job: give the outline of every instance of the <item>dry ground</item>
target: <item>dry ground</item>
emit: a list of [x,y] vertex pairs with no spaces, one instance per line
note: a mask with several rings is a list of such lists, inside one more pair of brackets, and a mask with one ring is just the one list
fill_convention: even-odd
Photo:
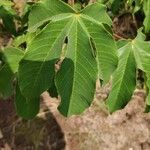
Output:
[[145,92],[142,90],[136,90],[130,102],[124,109],[117,111],[111,115],[107,111],[104,106],[102,99],[106,97],[109,90],[107,86],[106,88],[97,90],[95,100],[91,107],[85,111],[82,115],[78,116],[73,116],[69,118],[64,117],[57,111],[57,107],[59,102],[57,99],[51,99],[47,93],[43,93],[43,99],[41,102],[41,110],[37,117],[34,120],[28,121],[23,120],[15,115],[13,104],[11,99],[7,101],[0,101],[0,144],[1,150],[10,150],[8,149],[17,150],[64,150],[62,149],[71,150],[150,150],[150,113],[143,113],[145,105],[144,106]]

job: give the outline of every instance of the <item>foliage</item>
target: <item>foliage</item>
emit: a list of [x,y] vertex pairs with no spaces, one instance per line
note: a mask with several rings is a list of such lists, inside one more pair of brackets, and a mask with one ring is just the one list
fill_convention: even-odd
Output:
[[16,34],[15,24],[13,18],[15,14],[15,11],[11,8],[13,4],[13,3],[7,0],[6,1],[0,0],[0,19],[2,19],[5,29],[9,31],[14,35]]
[[[150,56],[150,52],[149,48],[150,46],[150,42],[144,41],[143,38],[139,37],[141,35],[139,35],[133,40],[128,42],[122,47],[118,50],[119,52],[119,60],[118,67],[115,72],[113,76],[112,87],[112,91],[111,91],[107,101],[108,106],[110,111],[112,112],[125,106],[130,99],[136,87],[136,78],[137,70],[139,69],[146,73],[147,76],[150,71],[150,62],[149,64]],[[147,102],[149,102],[150,101],[149,97]],[[149,80],[148,82],[147,81],[149,87]]]
[[[15,100],[16,110],[19,115],[27,119],[35,117],[39,110],[40,96],[44,91],[50,92],[50,95],[56,97],[61,96],[61,102],[58,108],[61,113],[65,116],[69,116],[82,113],[85,109],[89,107],[94,97],[97,79],[102,80],[104,85],[112,80],[112,88],[107,100],[106,103],[110,112],[113,112],[124,107],[127,104],[136,88],[139,68],[143,72],[146,77],[144,82],[147,90],[147,97],[146,101],[147,107],[147,111],[149,111],[150,99],[149,88],[150,90],[150,43],[147,39],[150,32],[150,27],[149,22],[150,16],[149,14],[150,8],[149,9],[150,0],[143,1],[127,0],[122,1],[118,0],[100,0],[93,4],[89,1],[78,1],[71,7],[66,1],[58,0],[43,0],[32,6],[28,4],[26,6],[22,16],[16,16],[16,13],[12,13],[12,4],[10,1],[5,4],[0,1],[0,16],[5,27],[10,27],[9,30],[14,36],[12,47],[6,47],[1,51],[0,80],[0,96],[6,97],[13,93],[13,83],[15,83]],[[124,13],[131,13],[134,19],[137,13],[146,15],[142,23],[144,28],[139,29],[135,39],[122,39],[118,41],[114,40],[111,29],[112,25],[112,18]],[[19,20],[20,29],[16,31],[15,19]],[[56,69],[56,65],[59,65],[60,69]],[[7,22],[9,18],[11,22]]]

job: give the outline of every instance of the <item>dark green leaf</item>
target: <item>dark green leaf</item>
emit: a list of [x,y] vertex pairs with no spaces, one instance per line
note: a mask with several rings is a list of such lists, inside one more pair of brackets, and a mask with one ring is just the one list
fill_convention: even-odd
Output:
[[39,105],[40,99],[39,97],[33,98],[35,99],[30,99],[26,98],[22,95],[19,87],[17,83],[16,89],[15,102],[15,103],[17,114],[25,119],[31,119],[35,117],[39,111]]
[[0,97],[4,97],[4,98],[12,95],[13,91],[13,87],[12,83],[14,76],[13,72],[11,70],[7,64],[4,64],[0,69]]

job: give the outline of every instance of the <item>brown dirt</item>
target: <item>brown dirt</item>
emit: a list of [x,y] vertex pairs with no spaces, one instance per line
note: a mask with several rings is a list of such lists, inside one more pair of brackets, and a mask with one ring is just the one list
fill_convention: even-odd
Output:
[[134,18],[133,18],[132,14],[128,13],[124,13],[126,14],[123,14],[119,16],[114,17],[113,22],[113,32],[116,39],[120,39],[124,38],[127,39],[131,38],[129,39],[134,39],[136,37],[137,33],[137,29],[139,28],[139,24],[137,20]]
[[107,93],[109,92],[109,87],[99,90],[98,89],[94,102],[91,107],[87,110],[80,116],[73,116],[69,118],[65,118],[57,111],[57,107],[60,102],[56,99],[51,99],[47,93],[43,93],[43,100],[41,103],[41,110],[37,117],[30,121],[26,121],[19,118],[15,116],[12,100],[4,101],[0,101],[0,144],[1,150],[10,150],[8,149],[17,150],[64,150],[62,149],[71,150],[136,150],[150,150],[150,113],[143,113],[145,105],[144,106],[145,92],[142,90],[136,90],[130,102],[124,109],[117,111],[111,115],[107,111],[104,106],[102,99],[107,97]]

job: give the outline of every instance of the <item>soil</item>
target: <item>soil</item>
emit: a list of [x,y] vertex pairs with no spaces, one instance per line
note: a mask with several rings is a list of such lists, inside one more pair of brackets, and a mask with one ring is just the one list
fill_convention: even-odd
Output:
[[145,92],[142,90],[136,90],[131,100],[125,108],[121,110],[117,111],[112,114],[108,113],[104,106],[104,100],[109,92],[110,88],[108,86],[102,89],[97,89],[96,95],[94,101],[89,109],[86,110],[82,115],[78,116],[73,116],[69,118],[65,118],[58,112],[57,107],[59,103],[58,99],[51,98],[48,93],[44,93],[42,96],[40,113],[38,115],[35,119],[29,121],[23,120],[16,115],[14,109],[13,98],[6,101],[0,101],[0,149],[3,150],[150,150],[150,113],[144,113],[145,107]]

